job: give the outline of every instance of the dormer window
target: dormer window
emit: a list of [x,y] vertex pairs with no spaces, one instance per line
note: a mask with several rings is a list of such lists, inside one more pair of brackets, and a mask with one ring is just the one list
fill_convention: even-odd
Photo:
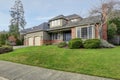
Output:
[[71,19],[71,22],[77,22],[79,20],[77,19]]
[[60,20],[56,20],[51,22],[51,26],[60,26]]
[[53,20],[55,21],[51,21],[50,26],[53,27],[61,26],[61,20]]

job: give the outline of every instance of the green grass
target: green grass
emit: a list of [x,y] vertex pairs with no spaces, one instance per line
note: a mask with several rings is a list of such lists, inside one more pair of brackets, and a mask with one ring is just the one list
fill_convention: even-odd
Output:
[[34,66],[38,66],[47,68],[60,70],[73,72],[85,74],[92,75],[100,76],[105,77],[111,78],[120,79],[120,47],[118,47],[110,49],[77,49],[71,50],[73,49],[67,49],[59,48],[56,46],[42,46],[40,47],[30,47],[19,49],[16,50],[10,53],[0,55],[0,60],[5,60],[20,63]]

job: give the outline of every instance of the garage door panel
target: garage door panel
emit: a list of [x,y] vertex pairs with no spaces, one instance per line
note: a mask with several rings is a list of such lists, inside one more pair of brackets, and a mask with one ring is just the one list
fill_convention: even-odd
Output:
[[40,42],[40,37],[35,37],[35,46],[40,46],[41,45]]
[[29,46],[33,46],[33,38],[29,38]]

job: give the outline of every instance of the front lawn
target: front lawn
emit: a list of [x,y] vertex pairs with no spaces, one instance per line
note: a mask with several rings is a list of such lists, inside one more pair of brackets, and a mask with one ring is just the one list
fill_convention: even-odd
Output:
[[16,50],[10,53],[5,54],[1,54],[0,56],[0,60],[5,60],[19,63],[31,65],[36,66],[45,67],[47,68],[60,70],[73,72],[85,74],[106,77],[118,79],[120,79],[120,47],[118,47],[110,49],[77,49],[71,50],[73,49],[67,49],[59,48],[56,46],[43,46],[39,47],[30,47],[19,49]]

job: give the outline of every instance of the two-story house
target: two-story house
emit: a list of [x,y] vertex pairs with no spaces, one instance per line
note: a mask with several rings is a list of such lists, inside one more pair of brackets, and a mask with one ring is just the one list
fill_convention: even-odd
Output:
[[[25,29],[22,33],[24,36],[24,45],[31,46],[37,46],[45,44],[50,44],[50,43],[52,44],[59,43],[64,41],[67,42],[72,39],[76,38],[89,39],[98,39],[100,38],[100,34],[99,30],[101,26],[101,18],[100,16],[95,16],[84,18],[83,18],[76,14],[74,14],[72,15],[67,16],[61,15],[57,16],[51,19],[47,22],[43,23],[38,26],[32,27],[34,28]],[[107,38],[107,32],[106,25],[102,25],[103,26],[102,31],[102,38],[106,40]]]

